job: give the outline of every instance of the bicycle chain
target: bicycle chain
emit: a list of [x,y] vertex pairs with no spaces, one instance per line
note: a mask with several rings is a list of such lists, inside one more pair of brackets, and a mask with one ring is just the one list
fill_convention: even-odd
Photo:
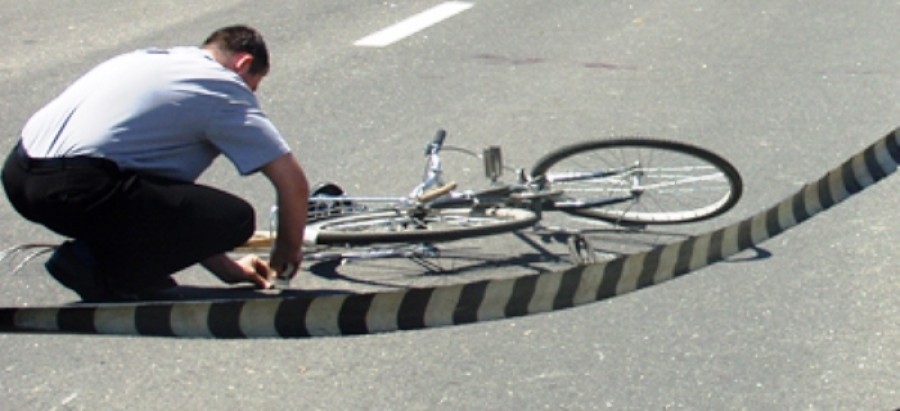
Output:
[[281,297],[218,301],[143,302],[110,304],[81,304],[68,306],[0,308],[0,332],[45,332],[227,338],[327,336],[372,333],[455,325],[535,314],[594,302],[665,282],[727,258],[777,235],[828,209],[895,172],[900,161],[900,132],[898,128],[817,180],[805,185],[793,195],[762,212],[731,225],[644,252],[624,256],[606,262],[583,265],[552,273],[534,274],[511,279],[487,280],[467,284],[377,293],[304,297]]

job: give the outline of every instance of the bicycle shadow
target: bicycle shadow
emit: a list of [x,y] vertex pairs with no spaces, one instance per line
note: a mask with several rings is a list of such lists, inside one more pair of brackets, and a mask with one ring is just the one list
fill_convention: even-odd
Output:
[[[339,260],[316,262],[309,267],[310,274],[324,281],[339,281],[357,285],[402,289],[423,285],[433,285],[436,278],[445,278],[450,282],[469,282],[496,277],[489,274],[502,271],[517,276],[547,273],[579,264],[612,260],[639,251],[645,251],[689,238],[689,234],[663,230],[607,228],[578,230],[577,235],[590,239],[590,256],[575,256],[571,254],[574,250],[559,251],[561,246],[568,246],[575,233],[558,231],[536,232],[515,232],[511,234],[527,247],[527,252],[511,253],[489,252],[473,247],[456,248],[452,253],[442,252],[438,257],[415,257],[368,260],[346,264]],[[748,262],[770,258],[773,253],[760,247],[752,247],[754,255],[733,257],[725,261],[733,263]],[[368,265],[364,269],[350,270],[348,266]],[[619,247],[612,246],[611,241]]]
[[[539,253],[526,253],[513,256],[487,253],[466,252],[458,254],[443,253],[437,257],[417,257],[381,259],[377,261],[370,260],[346,264],[339,260],[316,262],[309,267],[309,273],[324,281],[339,281],[361,286],[384,287],[399,289],[416,287],[416,279],[429,285],[442,278],[455,282],[462,280],[478,281],[487,278],[494,278],[496,272],[515,272],[515,276],[548,273],[556,270],[541,265],[549,264],[558,266],[565,261],[565,256]],[[364,273],[349,273],[348,265],[353,266]],[[385,275],[386,271],[394,274]]]

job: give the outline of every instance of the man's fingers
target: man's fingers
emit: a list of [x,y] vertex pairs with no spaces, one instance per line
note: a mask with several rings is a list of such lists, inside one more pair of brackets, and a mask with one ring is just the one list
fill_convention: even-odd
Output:
[[258,257],[256,257],[253,262],[252,266],[256,273],[260,276],[266,279],[272,278],[271,277],[272,270],[265,261]]
[[256,255],[249,255],[241,258],[241,263],[246,267],[245,276],[246,281],[250,282],[259,288],[266,289],[271,288],[269,281],[271,279],[272,271],[267,263]]
[[260,288],[266,289],[271,288],[270,280],[272,279],[272,274],[273,272],[268,264],[260,258],[256,257],[253,262],[253,267],[257,275],[254,280]]
[[258,288],[267,289],[271,287],[270,283],[268,282],[270,273],[269,266],[261,259],[255,256],[251,262],[251,267],[255,275],[251,276],[250,280],[257,285]]
[[298,264],[291,263],[287,263],[282,269],[280,276],[283,278],[292,279],[297,273],[299,268]]

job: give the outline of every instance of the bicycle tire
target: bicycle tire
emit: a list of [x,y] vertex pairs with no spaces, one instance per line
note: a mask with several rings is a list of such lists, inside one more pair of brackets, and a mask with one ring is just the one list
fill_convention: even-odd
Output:
[[481,207],[456,207],[424,210],[424,215],[412,216],[405,210],[386,210],[363,212],[313,223],[307,227],[307,238],[317,244],[328,245],[362,245],[382,243],[405,243],[442,242],[503,233],[534,226],[538,219],[537,215],[530,210],[518,208],[500,207],[485,208]]
[[[647,224],[673,224],[705,220],[722,214],[734,207],[742,195],[743,183],[740,174],[734,166],[722,157],[708,150],[692,145],[673,141],[642,137],[631,137],[583,142],[566,146],[547,154],[536,162],[532,170],[532,178],[543,181],[554,189],[563,189],[563,200],[556,203],[556,208],[566,213],[618,223]],[[627,173],[588,179],[584,181],[562,181],[577,173],[592,173],[597,167],[612,168],[636,168]],[[635,198],[621,203],[584,207],[583,204],[602,204],[604,198],[627,198],[626,190]],[[624,179],[635,179],[639,172],[643,181],[638,188]],[[707,174],[695,176],[684,174],[701,168]],[[675,164],[666,164],[671,159],[677,160]]]

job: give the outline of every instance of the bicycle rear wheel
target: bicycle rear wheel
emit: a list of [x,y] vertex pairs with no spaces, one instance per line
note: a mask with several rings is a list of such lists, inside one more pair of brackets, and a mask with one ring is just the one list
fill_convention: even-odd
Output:
[[564,147],[548,154],[536,162],[531,175],[555,189],[564,190],[563,198],[555,203],[556,208],[567,213],[619,223],[658,224],[672,224],[703,220],[722,214],[734,206],[742,195],[743,184],[737,169],[723,158],[709,151],[692,145],[671,141],[642,138],[623,138],[585,142]]
[[533,226],[537,220],[535,213],[526,209],[500,207],[496,208],[466,207],[422,210],[389,210],[365,212],[313,223],[307,227],[307,241],[325,245],[362,245],[380,243],[440,242],[503,233]]

